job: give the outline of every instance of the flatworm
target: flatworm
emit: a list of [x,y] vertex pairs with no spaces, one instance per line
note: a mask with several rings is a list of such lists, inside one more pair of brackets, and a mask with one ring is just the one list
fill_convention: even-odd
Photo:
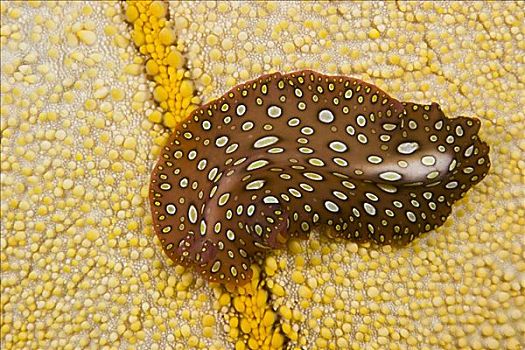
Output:
[[307,70],[287,74],[273,73],[237,86],[220,98],[197,109],[171,136],[151,174],[150,199],[155,230],[167,255],[178,264],[192,266],[210,281],[241,284],[250,279],[253,259],[269,250],[282,247],[289,237],[307,238],[310,231],[319,224],[331,226],[330,235],[360,241],[372,240],[381,244],[405,244],[421,234],[442,225],[451,211],[452,204],[485,177],[490,166],[488,146],[478,138],[480,120],[466,117],[446,118],[437,104],[423,105],[396,100],[375,86],[357,79],[341,76],[329,76]]

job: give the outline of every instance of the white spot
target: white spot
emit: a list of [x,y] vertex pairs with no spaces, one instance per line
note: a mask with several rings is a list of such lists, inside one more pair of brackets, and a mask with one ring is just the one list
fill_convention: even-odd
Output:
[[301,153],[306,154],[310,154],[314,152],[311,148],[307,147],[301,147],[298,149]]
[[302,128],[301,129],[301,133],[308,136],[313,134],[315,130],[310,127],[304,127]]
[[198,170],[202,171],[203,170],[204,170],[207,165],[207,160],[205,159],[201,159],[198,164],[197,166]]
[[345,99],[351,99],[353,95],[353,90],[351,89],[347,89],[349,90],[346,90],[344,95]]
[[432,192],[427,192],[429,191],[423,193],[423,197],[428,200],[430,200],[431,199],[433,195]]
[[297,142],[301,144],[306,144],[310,141],[306,138],[301,137],[297,139]]
[[365,210],[369,215],[374,216],[376,213],[376,209],[372,204],[365,202],[363,205],[363,206]]
[[398,145],[397,150],[399,153],[404,154],[410,154],[414,153],[418,148],[419,150],[419,146],[418,142],[406,142]]
[[333,114],[330,110],[326,109],[322,109],[318,114],[318,119],[322,122],[328,124],[334,121],[335,118]]
[[432,179],[436,178],[439,174],[439,171],[433,171],[429,173],[428,173],[426,177],[428,178],[426,179]]
[[356,120],[357,124],[361,127],[364,127],[365,126],[367,122],[366,118],[362,115],[358,115],[356,118]]
[[190,160],[194,160],[196,158],[197,154],[196,150],[191,150],[188,154],[188,159]]
[[254,214],[256,207],[254,204],[250,204],[252,205],[249,205],[246,211],[247,215],[250,217]]
[[303,93],[301,89],[297,88],[296,88],[294,92],[297,97],[300,98],[303,96]]
[[299,186],[306,191],[311,192],[315,191],[314,190],[314,188],[306,183],[300,183]]
[[395,207],[400,208],[404,207],[403,206],[403,203],[399,201],[395,200],[391,203],[393,203]]
[[407,164],[409,163],[403,160],[401,160],[396,163],[402,168],[407,168],[409,164]]
[[323,177],[319,174],[312,172],[306,172],[302,174],[304,175],[304,176],[314,181],[322,181],[323,179]]
[[229,192],[225,192],[227,193],[222,194],[219,198],[218,202],[219,206],[224,206],[228,201],[230,197],[230,193]]
[[348,148],[346,144],[342,142],[338,141],[332,141],[329,145],[330,149],[331,149],[336,152],[342,153],[346,151],[347,151]]
[[267,113],[269,117],[274,118],[279,118],[282,114],[282,110],[280,107],[273,105],[267,109]]
[[188,213],[188,218],[191,223],[194,224],[197,222],[197,210],[196,208],[193,204],[189,206]]
[[170,215],[174,215],[176,213],[177,209],[175,205],[171,203],[167,204],[165,208],[167,213]]
[[365,195],[368,198],[373,201],[377,202],[379,199],[376,195],[370,192],[366,192]]
[[171,185],[170,183],[163,183],[160,185],[160,189],[165,190],[165,191],[170,190],[172,186]]
[[291,195],[297,198],[301,198],[302,196],[302,194],[298,190],[293,188],[289,188],[288,190]]
[[456,135],[460,137],[464,135],[464,131],[461,125],[457,125],[455,131],[456,131]]
[[235,234],[232,230],[228,229],[226,233],[227,238],[231,241],[234,241],[235,239]]
[[218,260],[217,261],[216,260],[212,266],[211,271],[213,273],[217,273],[219,270],[221,266],[221,262],[222,261]]
[[379,176],[381,179],[389,181],[397,181],[401,179],[402,178],[401,174],[398,173],[393,171],[388,171],[386,172],[380,173]]
[[270,163],[269,162],[269,161],[262,159],[260,160],[258,160],[251,163],[247,166],[247,170],[250,171],[258,169],[263,167]]
[[448,189],[453,189],[457,187],[458,186],[458,182],[456,181],[452,181],[448,183],[444,186]]
[[384,160],[380,157],[375,155],[372,155],[368,157],[368,161],[373,164],[379,164]]
[[431,166],[435,165],[436,161],[436,158],[433,156],[425,156],[421,158],[421,163],[426,166]]
[[239,204],[236,210],[237,215],[240,215],[238,216],[242,215],[242,213],[244,209],[243,205],[241,204]]
[[304,220],[301,224],[301,229],[306,232],[309,231],[309,224],[305,221]]
[[340,209],[338,205],[335,203],[331,201],[328,200],[324,202],[324,204],[325,208],[329,211],[335,213],[339,212]]
[[361,133],[359,134],[358,134],[357,138],[360,143],[365,144],[369,141],[368,140],[367,136]]
[[385,192],[390,193],[396,193],[398,189],[394,186],[389,184],[384,184],[378,183],[377,186],[382,190]]
[[308,160],[309,164],[310,164],[314,166],[321,167],[325,165],[325,164],[321,159],[317,158],[311,158]]
[[241,127],[243,131],[247,131],[251,130],[254,126],[254,123],[250,121],[247,121],[243,123]]
[[348,166],[348,162],[345,159],[337,157],[334,157],[333,160],[333,162],[342,167],[344,167]]
[[208,174],[208,178],[211,182],[214,179],[218,172],[218,168],[217,167],[213,167],[215,168],[212,168]]
[[218,147],[224,147],[227,143],[229,140],[229,138],[228,137],[224,135],[225,136],[221,136],[216,139],[215,144]]
[[204,120],[202,123],[202,128],[206,131],[210,130],[212,126],[211,122],[207,120]]
[[386,123],[382,125],[382,128],[387,131],[391,131],[397,128],[397,125],[395,124],[390,123]]
[[346,128],[346,132],[350,135],[352,136],[355,135],[355,128],[353,126],[349,125]]
[[409,221],[413,222],[414,224],[417,220],[416,215],[412,212],[407,210],[406,215]]
[[472,154],[474,149],[474,145],[469,146],[465,151],[464,154],[465,157],[470,157]]
[[284,151],[284,149],[280,147],[276,147],[272,148],[266,151],[269,153],[274,154],[283,153]]
[[331,193],[333,193],[333,195],[341,200],[343,200],[343,201],[348,199],[348,196],[345,194],[339,191],[335,190]]
[[234,152],[238,149],[239,145],[238,143],[234,143],[227,147],[227,148],[225,152],[228,154],[230,154]]
[[258,236],[261,236],[263,231],[262,232],[262,228],[261,226],[257,224],[256,226],[255,224],[255,231]]
[[344,180],[345,181],[342,181],[343,186],[349,189],[354,189],[357,187],[354,184],[348,181]]
[[279,138],[275,136],[266,136],[259,139],[254,143],[253,147],[256,148],[262,148],[270,146],[278,142],[279,140]]
[[288,121],[288,125],[291,127],[294,127],[299,125],[300,124],[300,120],[297,118],[292,118]]
[[278,204],[279,202],[279,201],[276,197],[272,196],[266,196],[265,198],[264,196],[263,202],[266,204]]
[[256,180],[247,184],[245,188],[247,189],[245,190],[257,190],[262,188],[263,186],[264,188],[265,181],[263,180]]
[[244,115],[246,111],[246,106],[243,104],[239,104],[236,109],[236,114],[240,117]]

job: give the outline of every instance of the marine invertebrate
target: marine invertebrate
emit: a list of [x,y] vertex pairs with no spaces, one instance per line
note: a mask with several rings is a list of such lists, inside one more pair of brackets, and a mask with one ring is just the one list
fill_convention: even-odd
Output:
[[251,258],[271,249],[281,247],[289,237],[306,237],[314,226],[331,225],[333,236],[387,244],[402,244],[442,224],[451,211],[451,205],[486,175],[489,168],[488,146],[477,138],[480,120],[462,117],[447,120],[437,104],[401,103],[376,87],[360,80],[341,76],[328,76],[307,70],[288,74],[272,73],[238,86],[220,98],[196,110],[170,138],[152,174],[150,197],[155,228],[166,252],[175,262],[194,266],[211,281],[246,282],[250,277]]

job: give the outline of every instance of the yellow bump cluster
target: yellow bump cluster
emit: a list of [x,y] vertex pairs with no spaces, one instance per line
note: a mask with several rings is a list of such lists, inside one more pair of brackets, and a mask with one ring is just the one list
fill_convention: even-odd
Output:
[[261,273],[258,266],[252,266],[253,273],[253,277],[251,282],[243,286],[228,286],[219,297],[219,304],[222,306],[229,306],[229,311],[227,314],[227,323],[225,328],[236,350],[253,349],[282,349],[285,339],[281,331],[277,321],[277,315],[270,307],[269,298],[269,294],[265,287],[265,282],[261,277]]
[[0,206],[0,308],[1,312],[0,341],[3,349],[70,349],[85,348],[108,349],[168,349],[227,349],[229,345],[226,335],[215,321],[219,314],[213,307],[213,290],[190,271],[174,266],[163,253],[153,232],[148,201],[149,172],[167,136],[165,129],[143,118],[143,104],[151,98],[146,78],[140,73],[144,63],[132,45],[119,2],[95,2],[1,1],[0,6],[1,85],[0,130],[0,183],[2,200]]
[[194,95],[194,85],[189,73],[185,66],[185,60],[182,53],[184,49],[182,42],[177,43],[175,28],[172,21],[168,20],[168,6],[166,2],[160,0],[150,1],[128,0],[126,4],[125,14],[127,21],[133,25],[132,38],[140,53],[146,57],[145,68],[147,74],[154,83],[152,94],[154,100],[161,110],[153,109],[148,112],[148,119],[153,122],[160,123],[170,128],[174,127],[188,116],[196,107],[200,103],[200,99]]
[[313,69],[328,73],[349,75],[373,82],[398,98],[422,103],[439,102],[447,115],[477,116],[482,120],[481,137],[490,144],[493,164],[490,175],[457,204],[446,225],[402,249],[329,241],[315,233],[310,241],[293,241],[287,250],[265,261],[266,285],[272,296],[269,301],[280,316],[282,333],[289,339],[289,346],[313,349],[377,349],[432,348],[517,349],[523,347],[524,313],[525,301],[523,297],[525,266],[523,262],[525,222],[524,190],[525,186],[523,90],[525,36],[523,3],[514,1],[484,3],[415,1],[398,3],[352,2],[317,3],[271,2],[183,2],[171,7],[176,18],[191,18],[192,26],[181,25],[180,38],[193,44],[186,57],[205,73],[194,81],[204,100],[219,96],[231,86],[268,72]]

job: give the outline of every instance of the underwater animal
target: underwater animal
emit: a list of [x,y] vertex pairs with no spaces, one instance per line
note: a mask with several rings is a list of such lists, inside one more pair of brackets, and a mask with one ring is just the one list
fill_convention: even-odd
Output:
[[371,240],[381,244],[406,244],[420,235],[443,224],[451,211],[452,204],[486,176],[490,166],[488,145],[478,138],[480,120],[466,117],[446,118],[437,103],[426,105],[398,101],[374,85],[350,77],[325,75],[308,70],[286,74],[272,73],[236,86],[221,97],[195,110],[170,136],[151,175],[150,200],[155,230],[167,255],[178,264],[192,266],[209,281],[242,284],[250,280],[252,260],[270,250],[283,247],[289,237],[307,238],[311,230],[318,225],[330,226],[329,235],[359,241]]

